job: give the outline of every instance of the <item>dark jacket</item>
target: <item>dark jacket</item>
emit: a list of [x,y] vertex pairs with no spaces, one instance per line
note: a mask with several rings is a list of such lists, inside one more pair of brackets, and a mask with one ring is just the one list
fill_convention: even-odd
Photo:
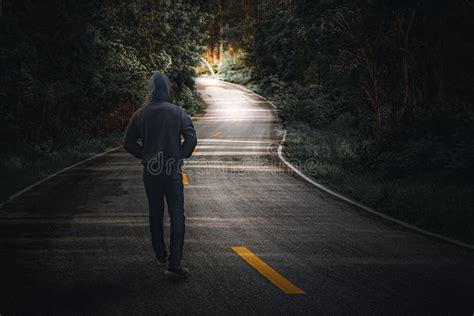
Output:
[[[143,163],[147,163],[152,159],[164,159],[165,163],[170,161],[172,166],[177,166],[182,159],[190,157],[197,143],[197,139],[194,127],[191,119],[182,108],[171,103],[168,78],[160,73],[155,73],[150,80],[150,97],[151,101],[136,111],[131,118],[126,131],[123,142],[125,149],[136,158],[141,159]],[[142,145],[137,142],[141,139]],[[182,143],[181,135],[184,139]]]

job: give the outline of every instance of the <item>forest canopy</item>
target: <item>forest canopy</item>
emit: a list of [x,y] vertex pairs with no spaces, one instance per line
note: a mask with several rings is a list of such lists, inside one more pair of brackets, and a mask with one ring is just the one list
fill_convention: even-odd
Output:
[[0,29],[0,103],[0,121],[2,141],[14,146],[18,142],[34,142],[53,141],[66,129],[80,129],[100,134],[113,130],[122,130],[135,109],[143,103],[146,95],[146,82],[153,71],[161,71],[167,74],[172,81],[176,101],[192,112],[198,108],[193,94],[195,67],[203,52],[208,16],[199,10],[200,7],[187,1],[104,1],[92,0],[76,1],[50,0],[42,1],[4,0],[1,4]]

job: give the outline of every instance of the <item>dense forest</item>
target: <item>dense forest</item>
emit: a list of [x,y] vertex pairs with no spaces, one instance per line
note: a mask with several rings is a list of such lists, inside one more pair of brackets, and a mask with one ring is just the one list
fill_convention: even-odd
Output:
[[474,80],[473,65],[474,42],[470,31],[474,26],[473,12],[474,6],[470,1],[332,1],[221,1],[217,1],[217,18],[210,28],[208,59],[220,65],[220,70],[232,80],[244,83],[257,82],[261,90],[275,94],[293,91],[282,107],[283,116],[317,125],[341,120],[369,135],[379,144],[394,143],[411,137],[441,136],[440,141],[456,142],[443,136],[461,137],[469,134],[462,128],[468,128],[472,120],[473,84]]
[[[200,109],[193,83],[196,71],[207,72],[206,67],[196,68],[205,58],[221,78],[242,84],[274,101],[288,131],[286,155],[296,162],[315,157],[319,163],[315,166],[300,166],[307,172],[341,191],[390,214],[421,226],[465,240],[474,240],[473,187],[474,161],[474,37],[474,4],[468,0],[441,1],[437,0],[199,0],[192,1],[58,0],[33,1],[20,0],[2,0],[0,4],[0,140],[4,149],[0,157],[2,174],[24,184],[22,177],[35,160],[44,157],[53,161],[48,168],[36,167],[44,172],[110,145],[99,141],[114,133],[121,133],[132,112],[145,102],[147,79],[154,70],[162,71],[170,76],[175,101],[193,114]],[[76,143],[63,163],[64,144],[75,138]],[[98,142],[84,147],[92,139]]]

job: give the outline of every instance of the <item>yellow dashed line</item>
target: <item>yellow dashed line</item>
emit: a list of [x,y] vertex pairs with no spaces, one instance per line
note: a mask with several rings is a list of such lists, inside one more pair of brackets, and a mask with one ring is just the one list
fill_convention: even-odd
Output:
[[305,292],[293,284],[273,269],[247,248],[245,247],[232,247],[233,251],[234,251],[240,256],[249,264],[280,289],[287,294],[305,294]]
[[211,136],[215,138],[218,138],[221,134],[221,132],[220,131],[216,131],[212,133]]
[[188,176],[184,173],[182,173],[183,185],[187,186],[188,184],[189,186],[189,181]]

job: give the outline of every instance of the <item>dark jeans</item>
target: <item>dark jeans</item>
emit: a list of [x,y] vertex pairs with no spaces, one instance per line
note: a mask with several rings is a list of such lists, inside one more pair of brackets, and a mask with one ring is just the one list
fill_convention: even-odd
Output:
[[180,269],[181,265],[182,253],[184,241],[185,229],[184,202],[182,174],[177,169],[170,172],[156,175],[149,173],[145,165],[143,176],[143,180],[148,200],[149,208],[149,219],[151,236],[153,248],[156,256],[160,261],[164,261],[167,256],[163,233],[164,198],[166,200],[171,223],[170,246],[169,266],[173,269]]

